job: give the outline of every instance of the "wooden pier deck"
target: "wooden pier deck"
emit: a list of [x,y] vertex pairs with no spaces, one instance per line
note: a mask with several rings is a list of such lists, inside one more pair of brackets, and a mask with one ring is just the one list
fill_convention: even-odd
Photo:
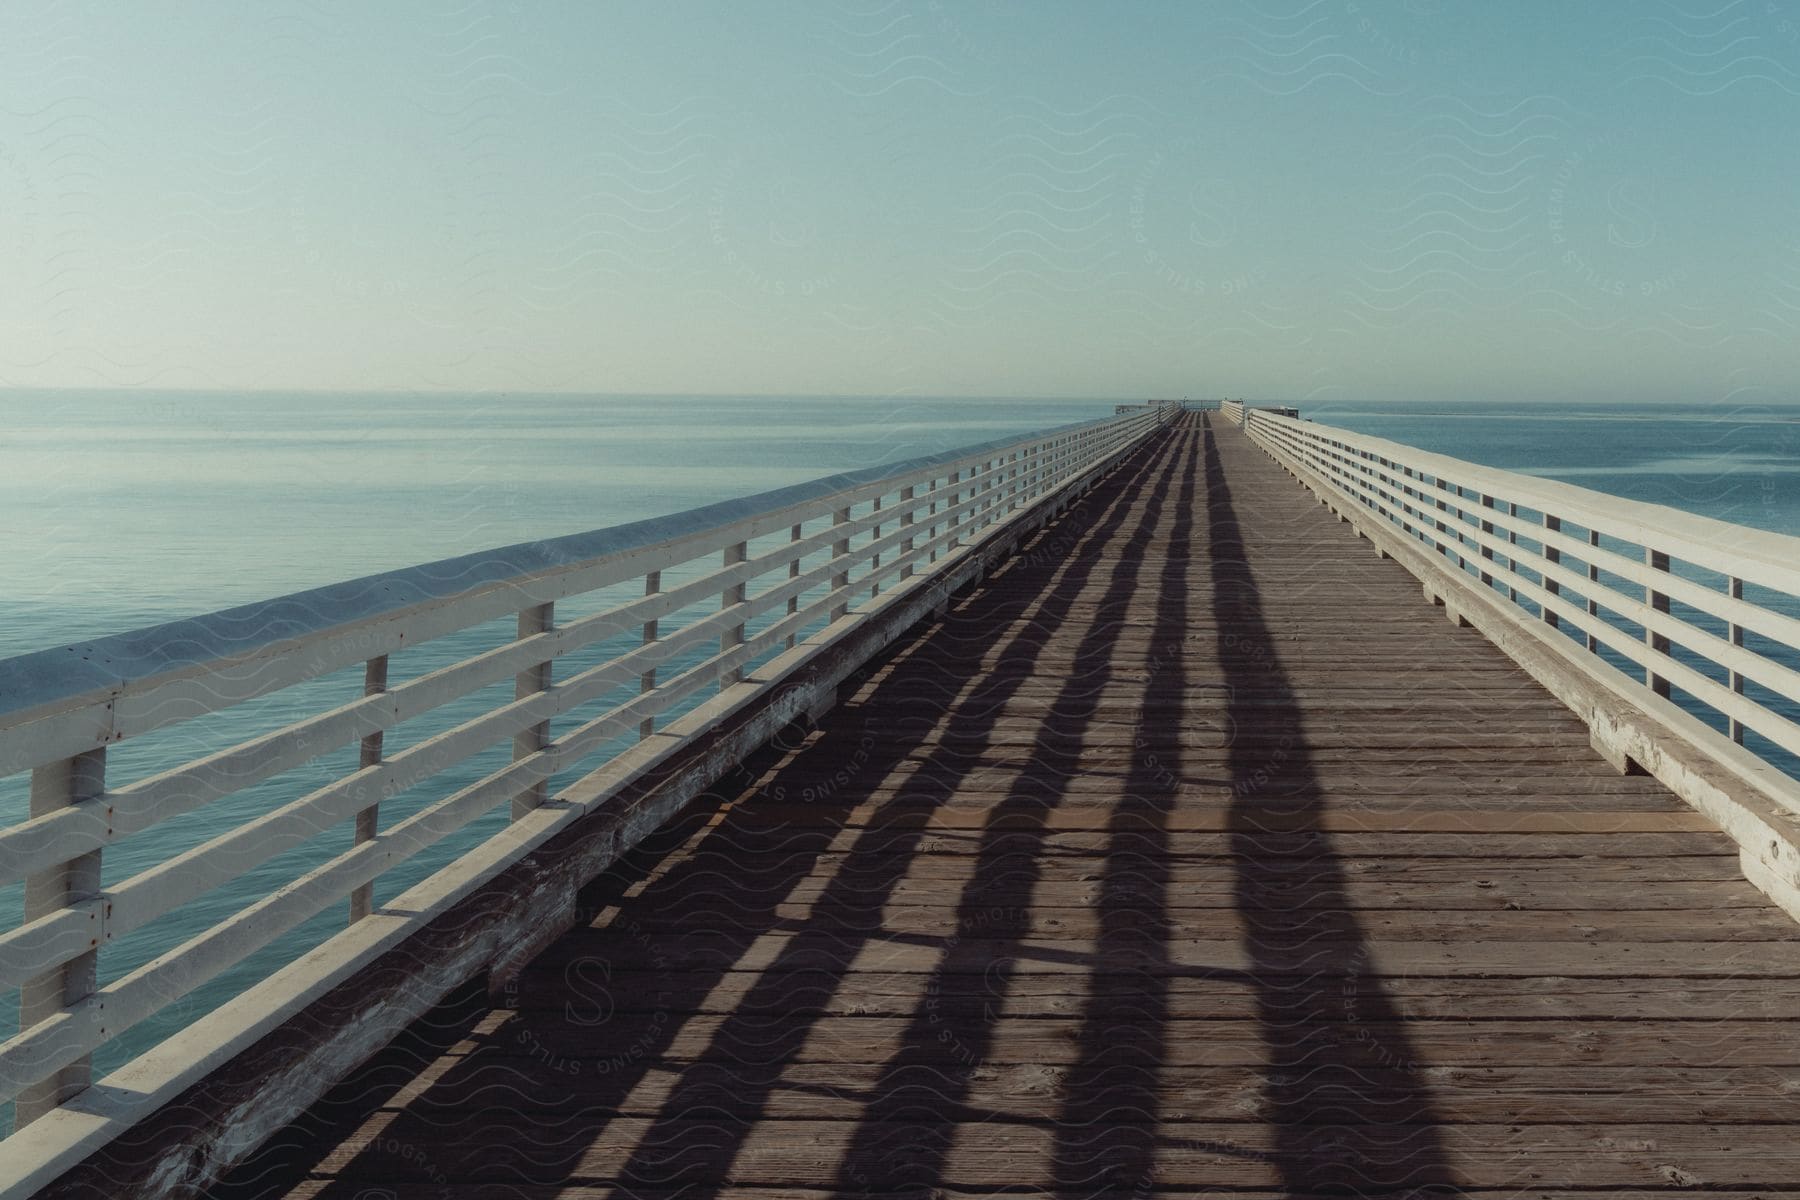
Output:
[[1447,623],[1405,571],[1377,556],[1239,432],[1193,415],[1143,449],[936,621],[881,660],[802,744],[767,751],[584,896],[590,916],[491,1001],[477,987],[378,1057],[217,1189],[224,1196],[576,1197],[843,1194],[1404,1194],[1422,1189],[1524,1196],[1681,1190],[1800,1195],[1800,929],[1739,877],[1737,846],[1651,779],[1619,775],[1590,748],[1586,728],[1474,631]]

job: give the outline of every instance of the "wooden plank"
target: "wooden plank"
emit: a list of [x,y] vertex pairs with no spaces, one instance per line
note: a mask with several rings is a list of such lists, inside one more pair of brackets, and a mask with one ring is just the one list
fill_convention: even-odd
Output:
[[[845,1119],[868,1105],[893,1081],[882,1064],[797,1062],[771,1067],[719,1060],[700,1065],[657,1063],[626,1079],[568,1072],[560,1061],[476,1056],[426,1083],[404,1086],[378,1109],[380,1124],[346,1143],[351,1148],[388,1135],[435,1145],[476,1124],[549,1124],[623,1116],[651,1118],[688,1111],[730,1114],[746,1122]],[[1759,1068],[1585,1067],[1578,1081],[1566,1066],[1437,1068],[1424,1088],[1413,1070],[1379,1066],[1324,1066],[1308,1071],[1308,1104],[1341,1120],[1430,1121],[1443,1124],[1533,1122],[1601,1125],[1648,1121],[1759,1125],[1800,1119],[1792,1069]],[[954,1065],[908,1064],[906,1086],[938,1088],[963,1100],[947,1102],[943,1115],[963,1123],[992,1119],[1057,1121],[1066,1106],[1071,1070],[1066,1064],[992,1064],[967,1075]],[[1166,1071],[1146,1089],[1155,1108],[1119,1112],[1114,1121],[1143,1124],[1162,1112],[1205,1114],[1208,1120],[1247,1124],[1268,1121],[1272,1106],[1266,1069],[1257,1065]]]
[[[1580,890],[1589,883],[1651,885],[1669,882],[1716,882],[1746,888],[1736,856],[1726,853],[1615,860],[1585,857],[1497,859],[1469,846],[1466,854],[1424,858],[1379,857],[1343,858],[1332,864],[1345,880],[1378,879],[1388,884],[1455,883],[1479,889],[1485,880],[1500,888],[1512,879]],[[825,853],[798,831],[783,853],[768,852],[749,862],[716,844],[684,861],[682,869],[700,877],[717,874],[696,886],[715,887],[724,878],[734,886],[771,886],[773,881],[843,877],[845,884],[862,884],[872,877],[890,878],[900,874],[924,881],[969,881],[976,861],[969,856],[925,855],[897,865],[874,855],[840,852]],[[1214,860],[1170,860],[1162,869],[1170,892],[1203,885],[1242,889],[1244,878],[1239,861],[1223,855]],[[1256,878],[1264,897],[1285,889],[1317,895],[1317,861],[1299,858],[1260,860]],[[1030,882],[1093,882],[1103,879],[1103,865],[1091,856],[1046,857],[1034,865]],[[982,887],[1017,887],[1022,880],[986,877]]]
[[[417,1193],[439,1200],[618,1200],[619,1190],[611,1184],[583,1185],[450,1181]],[[746,1183],[709,1187],[706,1194],[716,1200],[836,1200],[843,1195],[837,1190]],[[1044,1200],[1124,1200],[1145,1195],[1142,1188],[1101,1186],[1065,1190],[1053,1187],[1033,1189],[1031,1194]],[[1243,1191],[1205,1187],[1200,1190],[1160,1188],[1154,1194],[1167,1200],[1271,1200],[1268,1191]],[[871,1180],[871,1186],[857,1194],[873,1200],[915,1200],[919,1192],[902,1180]],[[339,1196],[342,1184],[329,1178],[303,1181],[281,1195],[297,1200]],[[664,1187],[633,1185],[631,1195],[646,1200],[687,1200],[694,1192],[691,1184],[682,1183]],[[1569,1200],[1566,1188],[1508,1187],[1501,1193],[1509,1200]],[[1651,1188],[1609,1188],[1606,1196],[1620,1200],[1667,1200],[1667,1183]],[[1764,1200],[1789,1193],[1765,1188],[1754,1191],[1707,1190],[1707,1200]],[[1342,1200],[1343,1193],[1282,1191],[1287,1200]],[[972,1189],[956,1194],[969,1200],[1017,1196],[1017,1191]]]
[[1780,1126],[1639,1123],[1597,1127],[1508,1123],[1484,1125],[1317,1124],[1291,1135],[1265,1125],[1170,1120],[1160,1123],[1150,1144],[1093,1129],[1074,1133],[1038,1122],[993,1119],[958,1123],[928,1116],[916,1122],[797,1121],[756,1123],[738,1137],[740,1121],[724,1117],[652,1120],[620,1117],[595,1130],[589,1122],[532,1130],[529,1137],[488,1124],[427,1151],[398,1138],[360,1155],[343,1149],[320,1164],[329,1173],[357,1158],[359,1180],[430,1180],[434,1174],[474,1181],[674,1182],[719,1171],[719,1144],[737,1147],[727,1160],[733,1181],[773,1186],[812,1185],[861,1171],[899,1180],[928,1165],[946,1189],[1042,1187],[1056,1183],[1058,1165],[1081,1178],[1111,1171],[1141,1145],[1142,1183],[1151,1188],[1215,1185],[1278,1189],[1300,1177],[1318,1187],[1383,1190],[1455,1179],[1471,1187],[1498,1188],[1533,1180],[1571,1188],[1721,1185],[1793,1187],[1800,1174],[1800,1151]]
[[[1641,879],[1594,882],[1578,877],[1572,880],[1546,880],[1531,872],[1498,872],[1448,882],[1355,874],[1324,895],[1309,883],[1309,876],[1293,871],[1282,881],[1267,881],[1255,897],[1246,897],[1239,872],[1234,869],[1197,870],[1153,884],[1116,886],[1099,879],[1050,878],[1041,873],[1034,881],[976,879],[968,872],[932,877],[908,873],[887,890],[888,904],[947,908],[967,904],[1062,908],[1095,906],[1101,902],[1120,907],[1152,906],[1171,911],[1193,908],[1239,908],[1248,902],[1274,910],[1345,909],[1369,916],[1393,909],[1445,913],[1508,910],[1609,913],[1635,911],[1677,911],[1712,929],[1740,918],[1720,915],[1731,910],[1747,910],[1768,923],[1777,920],[1764,896],[1747,883],[1716,880],[1697,882],[1662,880],[1654,888]],[[810,915],[814,905],[832,895],[835,875],[823,872],[763,884],[753,872],[716,888],[665,888],[654,898],[656,916],[670,916],[690,905],[702,913],[727,904],[739,912],[763,912],[780,903],[797,906],[796,916]],[[945,887],[945,879],[959,880],[961,887]]]
[[1501,904],[1496,911],[1391,908],[1367,913],[1344,908],[1354,898],[1311,895],[1312,904],[1265,903],[1259,895],[1245,904],[1221,903],[1211,907],[1162,908],[1159,885],[1128,880],[1108,886],[1096,903],[1062,907],[1039,903],[1006,904],[984,894],[958,906],[901,904],[822,908],[809,902],[785,902],[748,910],[733,893],[700,897],[629,920],[634,932],[615,935],[634,938],[642,930],[673,939],[694,932],[758,931],[769,928],[880,936],[949,937],[970,928],[1024,937],[1072,941],[1091,941],[1124,918],[1162,937],[1219,939],[1263,935],[1270,920],[1279,913],[1285,935],[1300,939],[1314,933],[1342,936],[1349,929],[1372,941],[1441,939],[1549,942],[1741,942],[1800,941],[1800,926],[1776,909],[1736,909],[1727,923],[1714,910],[1512,910]]
[[[1606,811],[1652,814],[1676,813],[1665,793],[1616,790],[1592,794],[1576,789],[1558,792],[1483,790],[1484,778],[1442,774],[1439,782],[1454,786],[1424,794],[1398,786],[1378,792],[1359,792],[1350,788],[1320,787],[1299,779],[1279,791],[1265,788],[1263,803],[1246,813],[1246,818],[1266,822],[1281,819],[1283,807],[1316,809],[1332,814],[1334,819],[1361,814],[1383,814],[1425,808],[1441,811],[1480,813],[1571,813],[1587,802]],[[1061,805],[1116,801],[1124,790],[1122,779],[1097,771],[1065,779],[983,767],[978,786],[934,773],[890,772],[872,781],[821,776],[781,777],[775,799],[815,807],[817,814],[812,822],[795,821],[796,827],[831,819],[852,789],[856,798],[880,802],[928,799],[936,810],[988,810],[1005,799],[1022,794],[1049,794]],[[1178,782],[1158,793],[1182,806],[1230,802],[1230,781],[1211,784]]]
[[[1173,976],[1158,984],[1158,1001],[1170,1020],[1251,1020],[1268,1011],[1306,1012],[1321,1003],[1347,1011],[1364,998],[1385,1003],[1396,1019],[1481,1020],[1541,1020],[1792,1021],[1794,1004],[1786,988],[1758,978],[1664,978],[1616,974],[1586,978],[1545,975],[1513,977],[1363,975],[1339,975],[1324,992],[1223,985],[1214,979]],[[906,971],[798,969],[772,974],[751,970],[683,971],[668,965],[643,970],[608,964],[605,976],[569,970],[572,960],[541,961],[523,973],[502,1017],[543,1012],[564,1015],[572,999],[587,1002],[580,1010],[625,1013],[880,1016],[905,1017],[917,1010],[926,979]],[[943,1015],[978,1016],[999,1008],[1005,1017],[1073,1017],[1098,1002],[1141,1000],[1147,984],[1140,975],[1012,974],[1000,998],[976,974],[938,977],[932,999]],[[1785,1080],[1793,1078],[1790,1069],[1769,1067]]]
[[[611,969],[754,970],[875,970],[907,973],[980,972],[995,962],[1016,973],[1084,974],[1097,971],[1156,978],[1182,976],[1226,978],[1302,976],[1326,981],[1359,975],[1603,976],[1625,974],[1670,978],[1727,977],[1787,980],[1800,976],[1800,946],[1790,941],[1731,943],[1580,941],[1555,942],[1370,940],[1362,930],[1340,930],[1335,937],[1320,933],[1250,949],[1237,939],[1171,938],[1153,946],[1044,938],[980,938],[947,932],[933,935],[864,937],[805,931],[762,932],[750,939],[723,932],[689,931],[653,946],[618,938],[603,943]],[[548,961],[565,963],[586,955],[577,941],[550,949]]]
[[[1363,796],[1446,799],[1495,796],[1526,795],[1568,799],[1623,796],[1652,797],[1667,811],[1693,811],[1671,798],[1664,787],[1646,778],[1610,772],[1589,776],[1510,772],[1459,765],[1429,778],[1439,784],[1423,792],[1424,773],[1404,774],[1371,763],[1365,770],[1326,780],[1314,772],[1271,772],[1258,795],[1275,798],[1298,790],[1323,802]],[[796,796],[801,788],[824,778],[853,783],[873,796],[911,782],[955,785],[942,789],[944,804],[954,804],[959,796],[1004,792],[1020,779],[1051,785],[1072,796],[1091,793],[1116,799],[1130,771],[1092,769],[1076,773],[1060,772],[1047,763],[1025,763],[1012,767],[939,758],[876,759],[865,750],[859,759],[854,750],[863,749],[859,738],[853,752],[836,756],[833,763],[799,759],[791,767],[765,773],[758,781],[769,786],[786,785]],[[1171,787],[1190,802],[1230,798],[1233,781],[1230,777],[1208,781],[1176,778]]]
[[[1179,808],[1154,815],[1159,828],[1170,833],[1252,830],[1340,833],[1445,833],[1461,835],[1563,833],[1717,832],[1715,824],[1693,810],[1609,811],[1593,808],[1547,812],[1444,811],[1422,806],[1399,812],[1314,811],[1310,806],[1236,813],[1222,806]],[[1002,801],[986,806],[932,806],[916,828],[957,831],[1025,826],[1050,830],[1103,830],[1119,820],[1120,805],[1061,802],[1042,812],[1007,812]],[[732,815],[735,829],[770,827],[794,828],[822,822],[851,829],[877,825],[896,806],[860,804],[852,809],[776,802],[756,804]],[[1137,823],[1148,824],[1148,814]]]
[[[1124,853],[1187,859],[1246,857],[1288,858],[1441,857],[1512,859],[1587,857],[1641,859],[1665,855],[1736,854],[1736,847],[1717,832],[1505,834],[1483,835],[1484,846],[1474,850],[1467,835],[1454,833],[1370,832],[1327,833],[1310,829],[1268,832],[1056,831],[921,830],[907,827],[910,816],[903,807],[891,821],[864,829],[836,827],[824,851],[852,851],[867,856],[894,853],[1007,856],[1101,856]],[[740,854],[777,852],[796,832],[775,825],[764,830],[734,829],[730,836]]]

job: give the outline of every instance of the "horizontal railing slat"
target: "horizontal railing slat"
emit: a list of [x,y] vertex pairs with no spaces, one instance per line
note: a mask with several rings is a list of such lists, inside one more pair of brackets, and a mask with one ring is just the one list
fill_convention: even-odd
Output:
[[635,682],[647,666],[660,666],[689,647],[704,644],[732,622],[728,614],[717,614],[676,633],[589,669],[527,697],[497,707],[385,759],[380,765],[362,769],[115,886],[115,932],[124,933],[242,874],[265,861],[316,836],[372,804],[399,793],[528,728],[608,692]]
[[27,980],[44,973],[92,949],[104,939],[109,898],[96,895],[0,935],[0,993],[17,988]]

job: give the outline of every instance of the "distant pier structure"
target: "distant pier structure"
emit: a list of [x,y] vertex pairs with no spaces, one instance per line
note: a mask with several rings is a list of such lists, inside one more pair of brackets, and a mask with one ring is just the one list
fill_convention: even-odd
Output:
[[1276,405],[1256,405],[1243,400],[1224,400],[1220,402],[1220,411],[1230,423],[1243,427],[1246,412],[1257,412],[1271,416],[1298,419],[1299,411],[1296,407]]
[[[1293,409],[1148,401],[1101,420],[800,485],[675,516],[474,555],[0,663],[0,769],[16,784],[0,835],[0,868],[24,910],[0,937],[0,968],[20,1007],[0,1068],[17,1127],[0,1146],[0,1195],[319,1198],[868,1195],[1626,1194],[1800,1195],[1800,542],[1302,421]],[[172,859],[144,853],[145,837],[211,815]]]

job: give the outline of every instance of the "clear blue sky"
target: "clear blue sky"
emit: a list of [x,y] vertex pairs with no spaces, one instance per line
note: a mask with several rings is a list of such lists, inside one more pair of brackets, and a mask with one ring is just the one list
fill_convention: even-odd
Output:
[[214,2],[115,4],[12,2],[0,7],[0,386],[1248,396],[1310,399],[1800,400],[1800,1],[1309,0],[1116,4],[851,0],[792,3]]

